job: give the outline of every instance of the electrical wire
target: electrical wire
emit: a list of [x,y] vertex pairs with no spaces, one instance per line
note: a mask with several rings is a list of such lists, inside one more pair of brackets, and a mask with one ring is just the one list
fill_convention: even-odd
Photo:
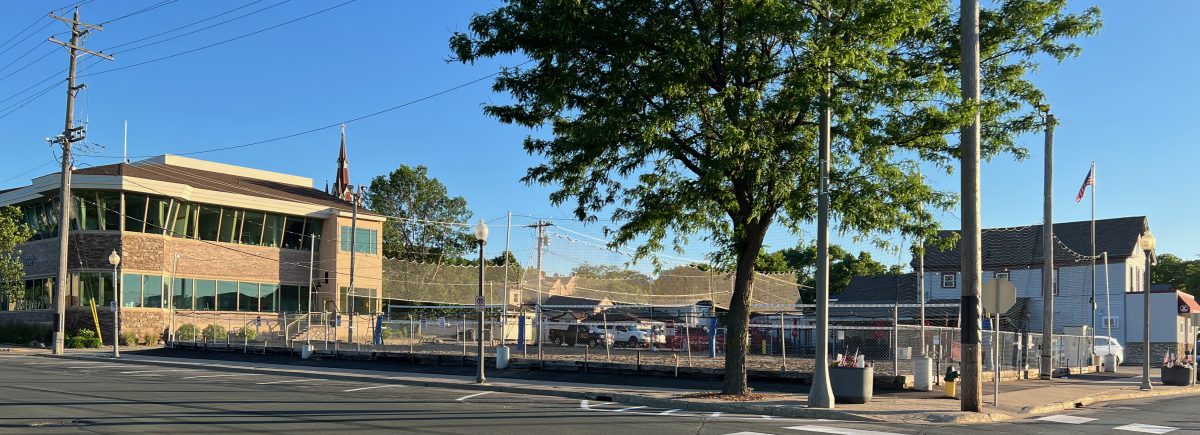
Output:
[[268,31],[290,24],[333,10],[357,1],[358,0],[349,0],[342,3],[287,21],[265,28],[207,45],[184,51],[128,65],[95,72],[87,75],[99,75],[141,66],[181,56],[221,45],[242,39]]
[[148,6],[139,10],[111,19],[99,23],[99,26],[101,26],[123,19],[141,14],[158,8],[164,6],[174,3],[179,0],[165,0],[156,4]]
[[[276,7],[292,0],[285,0],[280,2],[248,13],[231,19],[198,29],[160,40],[119,51],[113,52],[113,54],[124,53],[155,45],[190,35],[225,24]],[[252,2],[226,11],[216,15],[181,26],[162,32],[120,44],[108,47],[104,51],[110,50],[150,39],[170,33],[213,19],[264,1],[265,0],[256,0]]]

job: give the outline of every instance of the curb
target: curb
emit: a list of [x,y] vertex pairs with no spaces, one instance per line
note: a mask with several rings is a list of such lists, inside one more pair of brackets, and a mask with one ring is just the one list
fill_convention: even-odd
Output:
[[1200,386],[1186,387],[1165,390],[1135,391],[1088,396],[1075,400],[1032,406],[1024,408],[1019,412],[1021,416],[1032,416],[1073,409],[1090,405],[1097,403],[1148,398],[1200,394]]
[[48,358],[80,360],[101,360],[136,365],[182,368],[195,368],[199,366],[209,370],[240,373],[251,373],[270,372],[289,376],[333,379],[360,382],[367,380],[374,382],[427,387],[482,391],[492,391],[518,394],[550,396],[584,400],[620,402],[628,404],[707,412],[748,413],[788,418],[819,418],[852,421],[866,421],[881,422],[885,421],[843,411],[805,408],[791,405],[764,405],[741,403],[731,403],[697,402],[679,399],[652,397],[636,394],[568,390],[553,386],[534,387],[465,383],[432,380],[418,381],[373,375],[341,373],[315,373],[264,367],[242,367],[226,365],[203,365],[195,363],[166,361],[116,360],[101,356],[79,355],[43,355]]

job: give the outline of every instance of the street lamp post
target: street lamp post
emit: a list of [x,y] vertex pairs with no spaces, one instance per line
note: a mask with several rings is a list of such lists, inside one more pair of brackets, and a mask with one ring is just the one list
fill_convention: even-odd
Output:
[[1145,271],[1145,277],[1142,291],[1144,295],[1143,318],[1143,371],[1142,382],[1140,388],[1142,390],[1151,390],[1152,386],[1149,377],[1150,355],[1150,319],[1149,321],[1151,299],[1150,295],[1151,279],[1151,274],[1150,269],[1152,252],[1155,248],[1156,241],[1153,235],[1148,231],[1141,238],[1139,242],[1141,248],[1144,252],[1146,258]]
[[113,250],[108,258],[109,263],[113,266],[113,285],[114,289],[113,310],[114,315],[113,326],[113,358],[119,358],[119,345],[120,337],[119,333],[120,315],[121,302],[120,301],[120,290],[118,284],[118,267],[121,259],[116,250]]
[[[479,282],[477,306],[479,301],[484,300],[484,248],[488,234],[488,227],[481,218],[478,223],[474,228],[474,234],[479,245]],[[479,318],[477,332],[477,359],[478,365],[476,383],[482,384],[486,382],[484,366],[485,366],[484,343],[483,333],[485,325],[485,308],[479,310]]]

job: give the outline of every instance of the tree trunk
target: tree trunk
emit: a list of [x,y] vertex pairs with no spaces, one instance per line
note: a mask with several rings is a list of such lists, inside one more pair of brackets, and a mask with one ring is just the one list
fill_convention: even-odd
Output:
[[723,389],[723,394],[747,394],[751,392],[748,386],[746,361],[748,346],[748,329],[755,263],[769,223],[769,218],[765,218],[757,225],[746,225],[746,239],[738,254],[738,258],[734,280],[734,286],[728,314],[728,332],[726,336],[726,350]]

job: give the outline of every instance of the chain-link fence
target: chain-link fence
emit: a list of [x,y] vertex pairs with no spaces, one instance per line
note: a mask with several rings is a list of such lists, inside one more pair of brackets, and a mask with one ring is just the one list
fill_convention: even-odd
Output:
[[[480,328],[480,312],[473,306],[390,306],[387,314],[350,316],[327,313],[262,315],[250,313],[176,313],[171,318],[174,343],[265,352],[274,349],[292,352],[302,344],[311,344],[314,350],[390,352],[408,353],[414,360],[422,355],[439,358],[458,357],[464,362],[475,357],[481,333],[487,358],[494,358],[496,346],[507,345],[514,365],[535,368],[564,365],[589,370],[691,369],[700,373],[717,374],[724,367],[729,319],[727,313],[704,306],[526,306],[505,311],[500,306],[487,308]],[[870,320],[830,318],[829,356],[860,354],[875,367],[876,374],[902,376],[914,373],[914,358],[924,355],[932,359],[936,378],[949,366],[958,367],[962,360],[960,330],[955,326],[926,325],[899,315],[901,306],[860,306],[856,309],[872,308],[892,312],[893,316]],[[813,373],[817,348],[815,317],[810,307],[795,306],[753,312],[748,328],[747,365],[753,375],[802,378]],[[1003,379],[1018,379],[1040,373],[1041,333],[985,330],[982,334],[982,361],[987,381],[998,368]],[[1092,343],[1089,337],[1056,334],[1050,350],[1051,362],[1058,373],[1079,373],[1092,365]]]

